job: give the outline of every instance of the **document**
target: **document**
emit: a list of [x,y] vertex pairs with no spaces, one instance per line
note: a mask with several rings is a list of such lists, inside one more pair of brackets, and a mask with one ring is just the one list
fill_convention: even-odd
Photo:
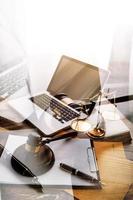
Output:
[[[97,179],[99,178],[97,166],[95,164],[96,161],[94,157],[92,149],[92,145],[89,139],[81,139],[75,138],[67,140],[69,139],[52,142],[48,145],[53,151],[55,155],[55,162],[52,168],[47,172],[37,177],[42,185],[57,186],[67,186],[71,187],[73,185],[78,186],[82,186],[95,187],[95,183],[92,183],[87,180],[81,179],[78,177],[74,176],[67,172],[60,169],[60,163],[65,163],[76,168],[89,175],[92,176]],[[19,174],[12,168],[11,163],[9,157],[7,158],[5,149],[6,150],[12,154],[16,149],[18,147],[21,145],[26,143],[27,139],[28,138],[23,136],[9,135],[5,148],[0,159],[0,183],[15,184],[33,184],[31,178],[29,177],[25,177]]]

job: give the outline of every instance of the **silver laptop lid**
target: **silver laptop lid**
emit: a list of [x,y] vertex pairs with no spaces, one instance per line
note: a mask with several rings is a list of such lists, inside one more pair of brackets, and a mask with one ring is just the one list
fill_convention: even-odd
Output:
[[[0,24],[0,102],[8,97],[9,97],[15,93],[23,87],[25,87],[27,83],[27,79],[29,79],[29,76],[27,62],[26,56],[21,44],[20,43],[14,34],[10,32],[10,31]],[[22,96],[27,95],[25,94],[27,93],[23,92]],[[17,96],[18,95],[14,96],[17,97]],[[20,96],[19,94],[18,97]]]
[[89,99],[94,96],[102,89],[104,84],[107,79],[109,72],[106,70],[101,69],[97,67],[86,63],[64,55],[61,58],[56,70],[52,78],[47,90],[53,95],[55,95],[60,93],[64,93],[69,97],[74,100],[78,100]]

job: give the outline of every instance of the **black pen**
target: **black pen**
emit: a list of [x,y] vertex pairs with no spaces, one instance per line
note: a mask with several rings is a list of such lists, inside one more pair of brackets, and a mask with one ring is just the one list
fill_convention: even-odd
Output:
[[72,174],[73,175],[79,176],[78,177],[89,181],[93,183],[100,183],[100,181],[92,176],[89,175],[83,172],[81,172],[81,171],[66,164],[62,163],[60,163],[60,168],[67,172]]

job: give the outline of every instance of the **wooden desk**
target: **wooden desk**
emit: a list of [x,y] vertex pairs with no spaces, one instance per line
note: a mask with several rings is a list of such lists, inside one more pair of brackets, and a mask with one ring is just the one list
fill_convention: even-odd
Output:
[[124,198],[125,194],[128,190],[129,186],[133,181],[133,162],[126,159],[124,152],[123,145],[120,143],[97,143],[99,142],[95,143],[96,154],[97,156],[100,173],[100,174],[102,181],[107,185],[104,185],[102,190],[90,190],[84,191],[86,190],[80,190],[74,191],[74,194],[80,198],[78,199],[81,199],[88,200],[89,198],[93,200],[94,199],[102,200],[103,199],[116,200],[121,200]]
[[[95,142],[94,144],[95,146],[101,178],[105,185],[104,185],[102,190],[90,189],[74,189],[73,192],[76,197],[81,200],[90,200],[88,199],[95,200],[122,200],[129,189],[129,187],[133,181],[133,161],[127,159],[125,155],[123,144],[119,142]],[[21,187],[10,186],[5,186],[3,187],[7,187],[7,189],[11,188],[10,198],[11,200],[11,195],[17,199],[19,199],[20,194],[22,191],[23,200],[28,198],[28,197],[24,195],[25,191],[29,191],[30,195],[29,196],[31,200],[31,195],[34,199],[38,198],[40,194],[34,194],[34,190],[29,188],[29,189]],[[133,160],[133,155],[131,155],[131,154],[133,150],[133,146],[131,145],[126,145],[125,147],[126,155],[130,157]],[[5,142],[5,138],[1,138],[0,141]],[[70,192],[72,191],[68,190],[66,191],[72,193]],[[9,198],[8,194],[6,198]],[[132,200],[133,198],[133,194],[131,198]],[[3,199],[1,200],[5,200],[7,199]],[[130,129],[132,128],[131,126]],[[2,130],[1,133],[3,132]]]

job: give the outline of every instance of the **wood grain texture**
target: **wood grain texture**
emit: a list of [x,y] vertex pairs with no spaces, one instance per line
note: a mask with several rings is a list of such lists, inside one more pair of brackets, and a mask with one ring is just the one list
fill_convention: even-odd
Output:
[[97,143],[99,142],[95,143],[96,154],[97,156],[100,173],[100,174],[102,181],[107,185],[104,185],[102,190],[74,190],[74,193],[79,199],[84,200],[90,200],[88,199],[95,200],[123,200],[123,199],[125,195],[128,190],[129,186],[133,181],[133,162],[129,160],[126,159],[122,143],[106,143],[108,142],[101,143]]
[[133,184],[131,184],[128,191],[123,200],[132,200],[133,198]]

